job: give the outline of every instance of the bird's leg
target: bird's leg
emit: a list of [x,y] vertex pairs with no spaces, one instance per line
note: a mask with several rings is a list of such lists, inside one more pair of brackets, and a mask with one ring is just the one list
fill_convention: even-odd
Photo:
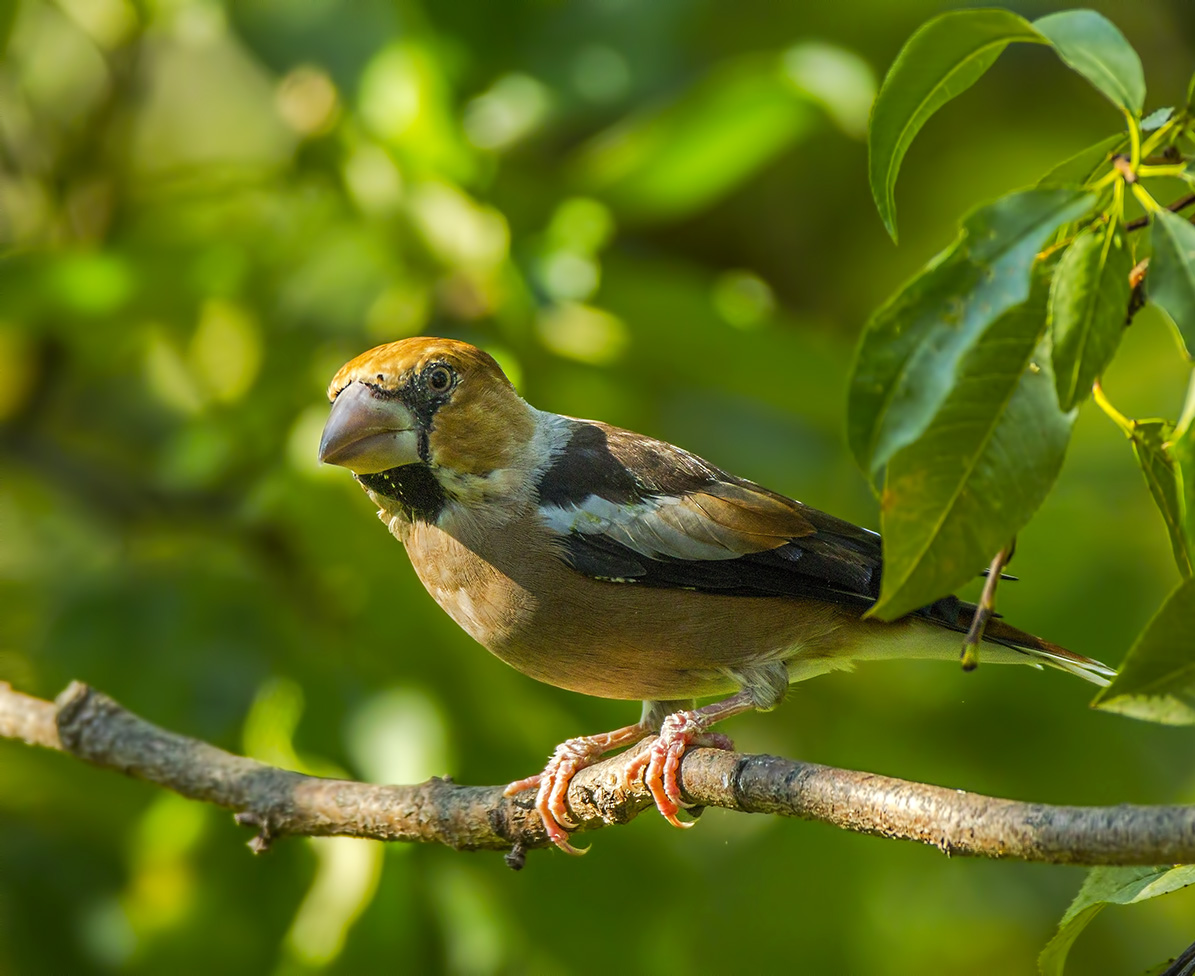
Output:
[[630,761],[625,770],[626,779],[632,780],[645,770],[644,780],[654,799],[658,810],[669,822],[678,827],[691,827],[693,823],[679,821],[676,816],[681,806],[681,796],[676,774],[682,757],[689,746],[695,744],[731,750],[734,744],[724,735],[707,733],[710,726],[729,717],[760,707],[755,691],[748,689],[720,702],[671,714],[663,722],[659,734],[649,747],[638,752]]
[[629,781],[642,773],[659,811],[669,822],[678,827],[690,827],[693,823],[683,823],[676,818],[681,805],[681,795],[677,777],[680,762],[687,748],[694,744],[724,749],[733,749],[733,743],[725,736],[707,731],[713,724],[746,711],[755,710],[767,711],[777,706],[787,691],[789,679],[787,665],[781,661],[772,661],[736,669],[728,669],[725,674],[743,689],[727,699],[697,708],[676,711],[664,718],[659,734],[649,747],[638,752],[627,765],[624,774]]
[[549,838],[562,850],[570,854],[581,854],[586,851],[571,846],[565,824],[574,826],[568,816],[566,799],[569,782],[578,771],[592,764],[608,752],[640,741],[654,732],[655,726],[647,723],[646,718],[637,723],[611,732],[569,739],[558,745],[543,772],[508,785],[504,792],[507,797],[527,789],[538,787],[535,806],[542,819]]

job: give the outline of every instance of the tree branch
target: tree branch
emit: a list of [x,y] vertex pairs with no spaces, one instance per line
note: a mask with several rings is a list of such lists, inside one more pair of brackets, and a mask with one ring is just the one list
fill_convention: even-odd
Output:
[[[251,847],[263,851],[274,837],[286,835],[345,835],[391,841],[438,842],[462,850],[507,850],[511,866],[520,867],[524,850],[550,846],[529,792],[505,799],[501,787],[466,787],[436,778],[416,786],[383,786],[314,777],[275,768],[155,726],[82,683],[72,683],[53,703],[26,696],[0,681],[0,735],[73,755],[90,763],[164,786],[188,797],[237,811],[237,821],[259,829]],[[932,845],[949,854],[1074,864],[1147,864],[1195,862],[1195,806],[1072,807],[1020,802],[769,756],[751,756],[704,748],[687,753],[681,765],[681,788],[686,801],[696,805],[817,820],[854,831]],[[572,816],[583,830],[628,821],[653,803],[642,781],[623,786],[618,773],[625,761],[616,756],[578,773],[567,795]]]
[[[1185,195],[1179,198],[1167,205],[1167,209],[1175,213],[1195,203],[1195,193]],[[1124,226],[1126,231],[1135,231],[1147,227],[1150,222],[1150,216],[1147,214],[1128,222]]]

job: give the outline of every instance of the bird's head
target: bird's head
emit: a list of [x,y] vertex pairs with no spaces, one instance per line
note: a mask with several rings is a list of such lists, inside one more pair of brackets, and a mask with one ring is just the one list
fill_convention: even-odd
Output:
[[319,460],[351,469],[367,489],[396,498],[409,508],[424,508],[427,495],[458,497],[498,488],[502,472],[518,467],[534,437],[537,412],[522,400],[493,357],[464,342],[439,338],[417,337],[378,346],[349,361],[336,374],[327,391],[333,406],[319,446]]

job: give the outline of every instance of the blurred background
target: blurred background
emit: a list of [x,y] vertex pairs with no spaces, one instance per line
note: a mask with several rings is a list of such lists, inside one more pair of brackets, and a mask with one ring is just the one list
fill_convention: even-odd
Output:
[[[586,699],[526,680],[471,643],[434,605],[348,473],[315,464],[328,380],[340,363],[373,344],[421,333],[457,336],[489,349],[536,406],[644,430],[835,514],[875,527],[877,506],[842,444],[845,386],[854,341],[870,311],[951,238],[963,209],[1026,183],[1119,125],[1114,111],[1044,48],[1011,48],[977,87],[933,119],[908,156],[900,185],[901,247],[887,240],[867,193],[864,133],[875,84],[912,30],[948,5],[915,0],[777,4],[763,0],[302,0],[6,0],[0,11],[0,679],[47,698],[81,678],[159,724],[289,768],[396,783],[449,774],[462,783],[497,784],[535,772],[558,740],[632,722],[639,705]],[[498,856],[340,840],[287,840],[255,859],[228,813],[10,742],[0,742],[0,973],[288,973],[383,970],[461,974],[757,970],[896,973],[1027,973],[1084,876],[1080,869],[965,860],[817,825],[711,811],[683,834],[653,815],[596,835],[584,860],[536,851],[517,875]],[[1195,802],[1195,737],[1087,709],[1093,689],[1059,672],[894,662],[797,686],[779,711],[730,723],[737,746],[1031,800],[1077,803]],[[1115,664],[1177,579],[1165,533],[1122,434],[1087,405],[1058,486],[1021,540],[1000,608],[1021,626]],[[1073,950],[1074,972],[1134,972],[1178,952],[1195,937],[1195,898],[1183,894],[1101,915]],[[1195,62],[1195,8],[1186,0],[1098,3],[1143,55],[1152,108],[1181,103]],[[1188,372],[1164,323],[1149,309],[1137,316],[1104,387],[1129,416],[1177,416]],[[1062,5],[1012,3],[1030,18]]]

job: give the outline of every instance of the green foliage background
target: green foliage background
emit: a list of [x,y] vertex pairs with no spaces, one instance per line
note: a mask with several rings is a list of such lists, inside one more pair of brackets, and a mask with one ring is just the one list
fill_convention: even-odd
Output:
[[[624,0],[453,2],[25,0],[0,7],[0,679],[45,697],[82,678],[158,723],[291,768],[405,783],[448,773],[461,782],[500,783],[536,770],[557,740],[626,723],[638,705],[589,700],[529,682],[471,644],[431,602],[349,476],[314,464],[327,380],[342,361],[374,343],[423,332],[459,336],[491,349],[536,406],[611,421],[680,443],[739,473],[866,525],[879,523],[873,498],[844,448],[845,386],[855,339],[869,314],[953,235],[961,211],[1024,184],[1119,125],[1115,111],[1044,49],[1012,46],[966,98],[943,107],[908,152],[897,191],[903,239],[894,249],[870,201],[863,136],[873,84],[917,25],[947,4],[858,0],[836,5]],[[797,959],[811,972],[1028,972],[1084,876],[1079,869],[949,860],[932,851],[804,824],[711,811],[684,834],[651,816],[597,835],[586,859],[536,851],[519,875],[494,856],[341,841],[287,841],[255,860],[228,815],[15,743],[0,742],[0,973],[404,970],[463,973],[772,969]],[[780,711],[731,723],[738,746],[1017,797],[1066,803],[1195,802],[1192,734],[1087,709],[1090,689],[1060,673],[896,662],[796,686]],[[1115,664],[1178,579],[1167,535],[1121,431],[1087,404],[1057,487],[1022,537],[1000,609],[1023,627]],[[1180,951],[1195,935],[1191,890],[1099,916],[1071,951],[1074,972],[1133,971]],[[1149,307],[1136,317],[1103,386],[1129,417],[1178,416],[1188,373],[1159,314]],[[1098,4],[1143,55],[1152,108],[1182,102],[1195,60],[1195,12],[1182,0]],[[1016,12],[1035,18],[1060,5],[1023,3]]]

